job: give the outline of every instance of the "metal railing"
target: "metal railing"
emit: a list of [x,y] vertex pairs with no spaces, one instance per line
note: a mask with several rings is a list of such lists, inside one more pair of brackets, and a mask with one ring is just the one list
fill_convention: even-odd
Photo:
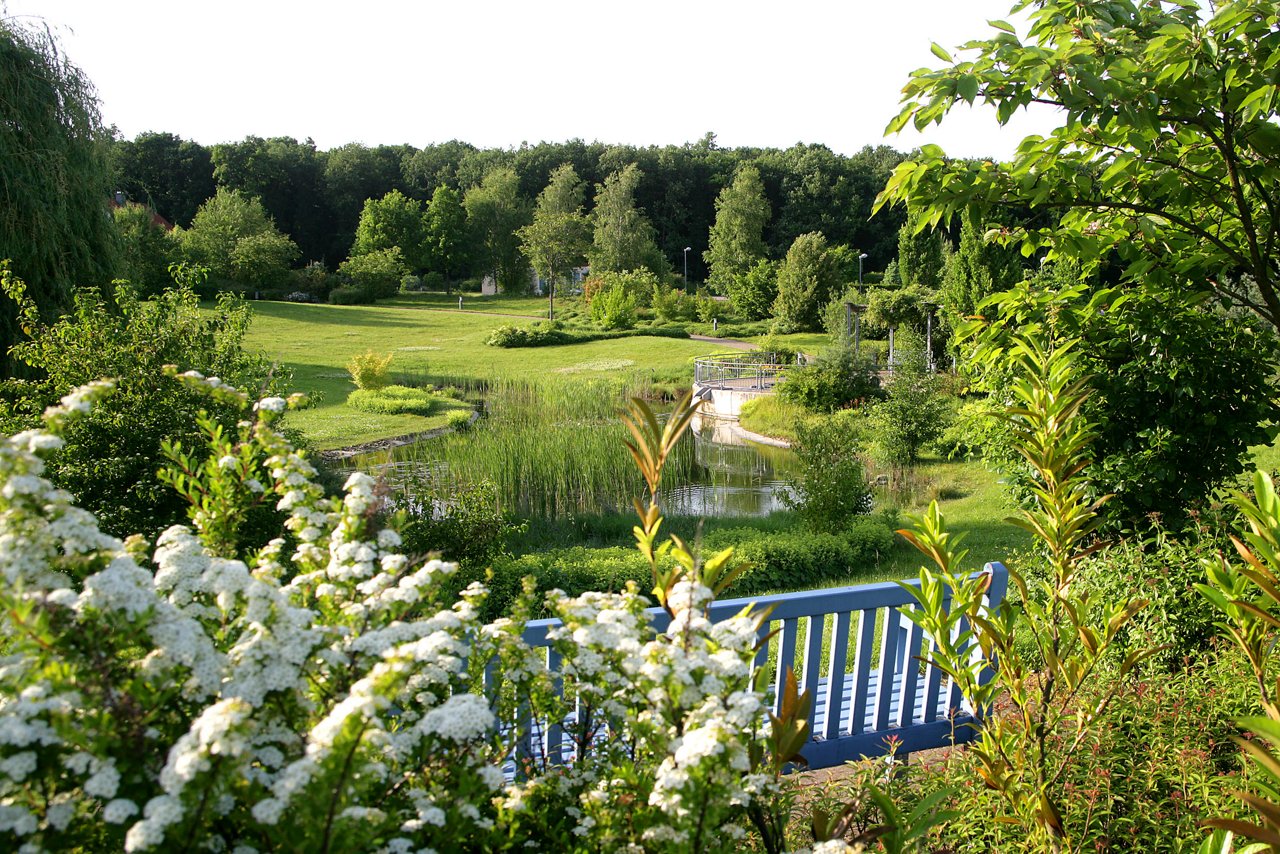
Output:
[[694,383],[702,387],[764,390],[771,388],[779,381],[786,370],[795,366],[774,361],[761,361],[742,353],[714,355],[695,359]]

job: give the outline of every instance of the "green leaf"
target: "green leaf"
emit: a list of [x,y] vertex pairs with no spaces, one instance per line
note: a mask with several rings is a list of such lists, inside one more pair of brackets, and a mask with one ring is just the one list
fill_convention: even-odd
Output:
[[936,42],[931,44],[931,52],[937,57],[945,62],[951,63],[953,60],[950,54],[938,44]]
[[1010,24],[1003,20],[988,20],[988,25],[1004,32],[1016,35],[1016,29]]

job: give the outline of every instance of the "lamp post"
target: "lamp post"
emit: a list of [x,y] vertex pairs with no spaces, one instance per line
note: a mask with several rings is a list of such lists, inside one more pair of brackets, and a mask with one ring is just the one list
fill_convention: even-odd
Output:
[[683,274],[684,286],[684,290],[688,293],[688,272],[687,255],[691,248],[692,247],[686,246],[683,251],[683,266],[684,270]]
[[868,253],[862,253],[858,256],[859,266],[859,288],[861,288],[863,284],[863,261],[868,257]]

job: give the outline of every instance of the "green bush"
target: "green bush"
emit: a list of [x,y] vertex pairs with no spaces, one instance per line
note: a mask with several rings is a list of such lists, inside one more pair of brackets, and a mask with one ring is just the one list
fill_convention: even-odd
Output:
[[846,411],[826,418],[796,422],[793,449],[798,461],[799,478],[791,482],[793,494],[787,496],[787,503],[798,511],[806,526],[812,531],[830,533],[842,530],[857,516],[868,513],[872,505],[872,496],[860,454],[865,445],[864,417],[857,411]]
[[[444,559],[458,562],[462,570],[470,571],[473,578],[483,578],[483,572],[501,551],[509,525],[498,509],[497,489],[492,482],[484,481],[474,485],[456,484],[444,485],[430,479],[420,477],[411,480],[404,488],[412,510],[400,531],[406,553],[440,553]],[[461,590],[466,584],[460,584],[456,589]]]
[[399,291],[402,278],[410,272],[399,246],[386,249],[380,249],[352,256],[338,267],[339,274],[349,280],[353,286],[369,294],[374,298],[395,296]]
[[888,384],[886,398],[871,409],[875,445],[877,456],[892,466],[911,466],[916,463],[923,448],[944,433],[952,415],[952,407],[940,384],[939,375],[927,372],[922,342],[919,336],[904,331],[899,337],[900,345],[895,353],[896,365],[892,380]]
[[441,404],[440,398],[427,390],[396,385],[389,385],[373,389],[358,389],[350,393],[346,402],[353,408],[366,413],[387,415],[408,414],[428,416]]
[[455,409],[446,413],[446,422],[448,427],[458,432],[464,432],[471,429],[473,412],[466,410]]
[[800,406],[811,412],[829,412],[881,396],[879,379],[870,369],[867,362],[857,363],[850,349],[837,346],[825,349],[812,364],[789,369],[778,386],[777,393],[782,399]]
[[606,330],[620,330],[633,328],[636,324],[638,303],[637,297],[626,289],[620,287],[608,288],[597,294],[591,302],[591,314],[593,321]]
[[535,347],[570,343],[569,336],[559,328],[559,325],[552,321],[542,321],[529,326],[503,325],[492,331],[485,341],[486,345],[506,348]]
[[[230,295],[222,295],[214,308],[201,310],[197,295],[189,289],[170,290],[142,303],[128,286],[117,287],[111,304],[92,288],[76,291],[73,311],[49,326],[42,322],[21,281],[4,271],[0,276],[6,293],[22,307],[24,328],[30,337],[12,350],[15,359],[41,372],[43,380],[9,382],[0,389],[0,427],[11,434],[39,425],[41,412],[75,387],[103,378],[115,378],[116,392],[66,432],[66,445],[51,461],[47,476],[58,486],[76,495],[80,506],[96,514],[105,530],[121,538],[138,531],[152,538],[171,525],[187,523],[187,502],[156,477],[165,460],[160,448],[164,440],[179,442],[188,449],[205,443],[195,418],[202,409],[224,428],[232,430],[242,415],[237,407],[207,397],[162,376],[163,365],[173,364],[181,371],[196,370],[245,388],[262,389],[265,396],[283,389],[290,381],[289,373],[244,350],[243,339],[251,320],[251,307]],[[276,524],[273,508],[263,508],[253,524]]]
[[328,296],[329,303],[333,305],[350,305],[371,304],[375,302],[374,298],[362,288],[347,286],[340,286],[331,290]]
[[694,299],[676,289],[659,284],[654,286],[651,303],[654,314],[657,319],[668,323],[692,320],[696,315],[696,308]]

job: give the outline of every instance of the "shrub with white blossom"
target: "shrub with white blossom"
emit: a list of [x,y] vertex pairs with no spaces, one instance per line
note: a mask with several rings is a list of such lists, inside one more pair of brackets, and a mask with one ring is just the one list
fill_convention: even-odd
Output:
[[[653,562],[657,595],[671,617],[669,629],[656,633],[645,618],[646,599],[635,590],[567,599],[552,590],[547,599],[564,624],[549,636],[562,670],[548,674],[545,650],[528,647],[521,637],[535,595],[529,589],[512,616],[483,625],[476,614],[485,588],[472,584],[457,602],[440,601],[440,580],[455,570],[448,562],[409,562],[394,531],[376,529],[379,501],[372,478],[353,473],[340,500],[323,495],[310,464],[271,425],[293,401],[265,398],[231,436],[210,422],[207,458],[171,446],[167,481],[191,502],[193,528],[171,526],[152,546],[136,535],[123,542],[100,531],[95,519],[44,478],[44,458],[60,446],[59,432],[112,390],[105,381],[77,390],[45,414],[46,427],[0,441],[0,846],[7,850],[385,851],[540,850],[716,851],[738,849],[745,835],[784,824],[790,802],[778,780],[805,734],[803,721],[767,719],[762,694],[753,688],[753,661],[762,614],[747,612],[713,626],[706,617],[713,593],[729,577],[728,552],[701,563],[678,541],[654,546],[660,517],[654,505],[641,513],[640,545]],[[554,765],[536,751],[516,750],[528,737],[518,720],[565,721],[574,761]],[[243,508],[267,497],[288,514],[287,532],[265,544],[242,543]],[[192,372],[172,379],[248,407],[243,394]],[[763,848],[781,851],[781,840],[761,832]]]

